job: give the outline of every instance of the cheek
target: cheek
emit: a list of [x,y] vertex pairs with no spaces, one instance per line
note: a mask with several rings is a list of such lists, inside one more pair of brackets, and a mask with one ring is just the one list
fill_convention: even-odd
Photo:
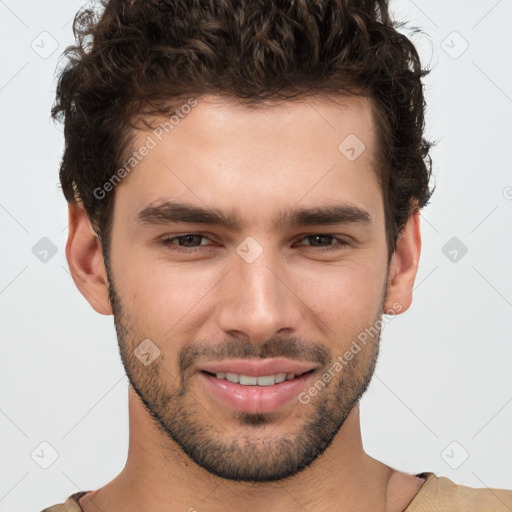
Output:
[[361,261],[351,261],[344,264],[329,265],[312,267],[307,271],[301,272],[300,279],[296,279],[297,294],[305,303],[324,323],[324,329],[330,328],[326,333],[327,337],[340,336],[344,339],[355,337],[365,328],[374,323],[382,305],[385,281],[386,266],[377,265],[373,266]]
[[201,313],[202,307],[201,302],[213,292],[216,284],[224,274],[213,266],[209,268],[202,268],[198,265],[187,265],[186,263],[158,262],[147,259],[139,262],[131,258],[130,265],[123,268],[123,287],[119,286],[122,298],[140,327],[145,329],[151,335],[158,339],[164,340],[168,336],[191,327],[191,322],[196,322],[196,317]]

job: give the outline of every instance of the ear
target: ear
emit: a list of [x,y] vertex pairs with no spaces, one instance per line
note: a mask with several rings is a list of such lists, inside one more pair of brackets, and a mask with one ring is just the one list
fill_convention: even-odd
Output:
[[388,281],[388,293],[385,303],[384,312],[388,314],[399,314],[408,310],[412,302],[412,293],[418,267],[421,248],[420,215],[419,209],[416,209],[409,217],[403,229],[398,236],[397,247],[391,258]]
[[85,211],[82,206],[68,203],[69,221],[69,233],[66,248],[66,256],[72,277],[77,287],[84,297],[97,312],[104,315],[112,314],[108,291],[108,283],[100,241],[92,227]]

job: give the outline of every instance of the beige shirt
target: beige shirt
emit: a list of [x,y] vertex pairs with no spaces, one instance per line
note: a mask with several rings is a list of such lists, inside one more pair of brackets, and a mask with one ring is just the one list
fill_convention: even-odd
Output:
[[[484,488],[473,488],[456,484],[451,480],[445,477],[439,477],[430,471],[415,475],[427,479],[419,491],[403,512],[512,512],[512,490]],[[42,512],[84,512],[78,504],[78,500],[89,491],[82,491],[71,495],[65,503],[46,508]]]

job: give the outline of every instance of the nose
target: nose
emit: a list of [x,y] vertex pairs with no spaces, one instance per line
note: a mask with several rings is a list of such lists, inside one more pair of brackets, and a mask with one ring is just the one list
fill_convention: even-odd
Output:
[[285,272],[282,265],[277,256],[272,255],[270,249],[265,249],[255,261],[249,263],[234,253],[232,270],[228,273],[223,283],[223,290],[219,297],[219,308],[218,319],[220,327],[223,331],[233,336],[247,338],[253,343],[261,344],[276,334],[285,332],[289,336],[297,332],[301,317],[301,308],[303,304],[294,292],[294,279],[291,272]]

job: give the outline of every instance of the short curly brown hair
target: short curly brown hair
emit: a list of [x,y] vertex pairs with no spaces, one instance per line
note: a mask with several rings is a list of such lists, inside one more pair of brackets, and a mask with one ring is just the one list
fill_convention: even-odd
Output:
[[65,49],[67,64],[59,76],[56,99],[51,112],[54,120],[64,121],[65,148],[60,168],[60,181],[66,200],[83,206],[107,256],[111,237],[113,194],[100,199],[93,192],[111,177],[130,153],[136,120],[144,120],[144,115],[172,115],[182,98],[212,93],[235,98],[246,104],[257,105],[266,100],[286,101],[317,94],[358,95],[370,97],[377,129],[378,174],[382,187],[386,213],[386,232],[390,256],[394,252],[398,235],[411,213],[426,205],[432,192],[429,186],[432,163],[428,153],[432,143],[423,138],[425,104],[421,78],[431,71],[421,69],[419,56],[412,42],[397,30],[402,25],[391,20],[386,0],[101,0],[102,11],[84,7],[75,17],[73,27],[76,44]]

